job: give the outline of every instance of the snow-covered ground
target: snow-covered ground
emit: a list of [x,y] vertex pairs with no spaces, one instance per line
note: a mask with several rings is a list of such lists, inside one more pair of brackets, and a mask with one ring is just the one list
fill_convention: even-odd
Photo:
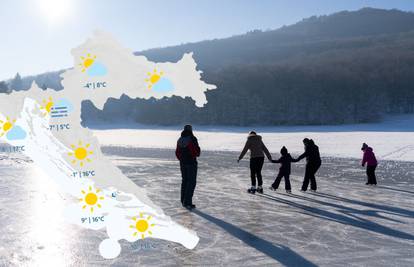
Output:
[[[414,266],[414,260],[414,163],[401,161],[382,161],[378,169],[379,187],[364,186],[365,175],[357,159],[326,158],[318,176],[319,193],[299,193],[304,167],[304,163],[294,164],[292,179],[293,195],[265,190],[265,195],[249,195],[244,191],[249,183],[248,160],[236,163],[237,152],[223,152],[205,151],[199,161],[199,177],[194,202],[198,209],[194,212],[189,212],[181,207],[179,202],[180,174],[173,150],[118,147],[103,147],[104,153],[134,182],[146,189],[151,199],[176,221],[196,231],[200,237],[200,242],[194,250],[188,250],[180,245],[158,240],[147,239],[133,243],[121,242],[123,249],[121,255],[113,260],[105,260],[98,254],[98,245],[105,236],[105,232],[82,229],[65,222],[62,213],[67,201],[65,195],[59,194],[54,184],[30,162],[16,154],[0,154],[0,266],[330,266]],[[264,182],[266,187],[272,183],[278,165],[266,163],[264,167]]]
[[[318,145],[323,156],[350,158],[361,158],[361,146],[364,141],[374,148],[374,151],[379,159],[407,161],[414,161],[414,116],[409,116],[393,116],[380,123],[332,126],[298,126],[276,127],[199,127],[195,126],[195,133],[203,150],[218,151],[241,151],[245,142],[247,134],[250,130],[255,130],[262,135],[265,143],[273,153],[279,153],[280,148],[284,145],[292,152],[297,154],[303,151],[302,139],[306,137],[314,139]],[[104,127],[97,127],[94,131],[103,145],[113,145],[150,148],[174,148],[180,132],[180,127],[155,127],[136,126],[133,130],[134,125],[119,125],[117,129],[104,129]]]

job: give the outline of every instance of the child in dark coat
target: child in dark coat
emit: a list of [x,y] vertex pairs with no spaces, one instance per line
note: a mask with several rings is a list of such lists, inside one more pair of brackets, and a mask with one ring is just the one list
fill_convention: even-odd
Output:
[[278,188],[282,178],[282,176],[285,180],[285,189],[287,193],[291,193],[291,186],[289,176],[290,176],[291,168],[291,162],[295,162],[295,161],[288,152],[288,150],[283,146],[280,151],[280,152],[282,156],[277,160],[272,160],[272,163],[281,163],[281,168],[280,166],[279,172],[274,182],[270,188],[271,190],[275,190]]

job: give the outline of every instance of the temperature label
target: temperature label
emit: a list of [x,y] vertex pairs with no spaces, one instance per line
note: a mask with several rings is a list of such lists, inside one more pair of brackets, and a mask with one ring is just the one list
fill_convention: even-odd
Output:
[[0,148],[0,152],[6,152],[10,153],[17,152],[24,152],[25,150],[25,146],[1,146]]
[[81,219],[81,223],[83,224],[87,223],[89,224],[93,223],[104,222],[104,216],[96,216],[92,217],[82,217]]
[[146,241],[138,240],[138,241],[133,243],[132,246],[134,249],[141,250],[148,250],[155,249],[156,247],[156,245],[154,243]]
[[52,125],[49,125],[49,130],[54,131],[58,131],[69,130],[70,128],[70,124],[56,124]]
[[107,87],[107,82],[89,82],[83,87],[85,88],[92,89],[103,88]]
[[76,178],[76,177],[80,178],[85,177],[94,177],[95,175],[95,171],[93,170],[89,170],[85,171],[77,171],[72,173],[72,176]]

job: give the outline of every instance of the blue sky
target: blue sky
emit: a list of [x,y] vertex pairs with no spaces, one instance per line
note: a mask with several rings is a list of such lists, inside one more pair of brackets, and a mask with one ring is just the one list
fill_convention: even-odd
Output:
[[364,7],[393,8],[414,11],[414,0],[373,0],[369,1],[357,0],[195,0],[31,0],[0,0],[0,7],[0,80],[12,77],[17,71],[24,75],[36,74],[69,67],[73,64],[70,49],[80,44],[96,29],[110,32],[126,46],[135,50],[166,46],[209,39],[226,37],[256,29],[274,29],[284,25],[289,25],[309,16],[328,14],[343,10],[355,10]]

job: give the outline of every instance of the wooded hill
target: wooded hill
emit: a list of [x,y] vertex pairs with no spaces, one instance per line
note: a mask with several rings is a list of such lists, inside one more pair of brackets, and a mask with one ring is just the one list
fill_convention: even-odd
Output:
[[[83,120],[87,123],[106,121],[117,121],[121,118],[147,124],[181,124],[186,123],[236,125],[324,124],[358,123],[380,120],[385,113],[414,113],[414,13],[395,10],[383,10],[367,8],[358,11],[350,12],[344,11],[327,16],[311,17],[295,24],[271,31],[253,31],[243,35],[222,39],[206,41],[144,51],[136,53],[157,62],[178,61],[185,52],[193,52],[199,68],[204,71],[203,78],[206,82],[216,84],[219,89],[206,92],[208,103],[202,108],[196,108],[192,99],[175,97],[158,100],[131,99],[125,96],[120,99],[109,99],[102,112],[98,110],[89,102],[83,102]],[[54,87],[59,79],[53,78]],[[48,86],[47,81],[43,81],[44,86]]]

